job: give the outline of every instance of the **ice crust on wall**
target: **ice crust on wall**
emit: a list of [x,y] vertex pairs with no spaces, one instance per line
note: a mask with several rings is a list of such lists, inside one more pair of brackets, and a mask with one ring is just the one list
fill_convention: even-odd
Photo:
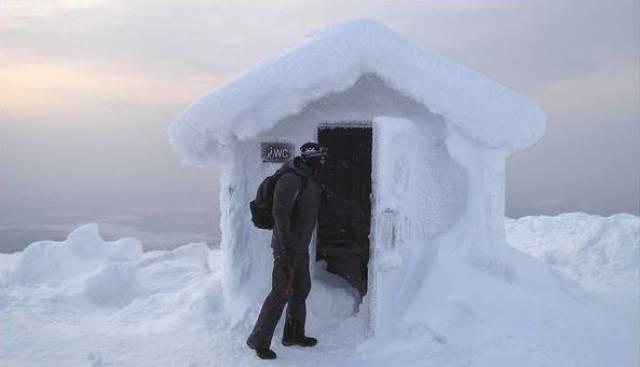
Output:
[[[430,265],[437,256],[438,248],[435,240],[462,220],[467,210],[468,195],[472,195],[467,184],[467,174],[459,164],[449,156],[444,135],[435,133],[439,128],[438,123],[387,117],[378,117],[373,120],[373,142],[372,183],[373,199],[372,252],[369,267],[369,288],[374,321],[373,327],[379,334],[385,327],[398,323],[396,318],[401,312],[395,305],[408,303],[418,296],[415,288],[405,292],[406,287],[411,288],[415,281],[429,276]],[[417,266],[411,266],[417,261]]]
[[[271,140],[284,135],[297,145],[317,138],[313,135],[319,127],[326,128],[357,126],[373,128],[372,135],[373,161],[382,157],[384,162],[371,162],[378,172],[373,181],[393,181],[374,195],[380,200],[392,200],[394,193],[416,184],[410,194],[405,192],[403,205],[420,207],[405,210],[405,214],[412,213],[405,220],[403,226],[407,232],[415,229],[423,232],[423,238],[445,231],[459,216],[466,200],[465,173],[449,154],[446,140],[450,129],[443,117],[430,111],[422,105],[388,86],[375,74],[365,74],[360,77],[356,83],[346,90],[329,94],[311,103],[298,113],[282,120],[271,130],[259,135],[260,140]],[[243,163],[253,168],[257,151],[251,143],[242,145],[241,154],[249,156]],[[257,162],[256,172],[264,171],[265,164]],[[249,187],[257,187],[257,183],[249,182]],[[398,188],[392,189],[393,182],[398,182]],[[267,166],[266,174],[274,167]],[[398,202],[392,207],[397,208],[402,203]]]
[[331,93],[344,91],[356,83],[364,74],[374,74],[390,87],[420,103],[434,113],[445,116],[446,120],[469,137],[490,147],[514,151],[522,149],[537,141],[543,135],[545,120],[544,113],[525,97],[504,87],[482,75],[402,37],[376,21],[364,19],[338,24],[312,34],[300,45],[259,63],[226,84],[204,96],[183,111],[169,131],[171,143],[185,160],[193,162],[209,161],[225,156],[223,153],[238,142],[246,141],[275,126],[278,122],[303,110],[306,105]]
[[[375,303],[384,311],[386,302],[395,298],[382,289],[396,289],[402,277],[424,277],[424,273],[419,266],[411,275],[395,272],[394,268],[402,267],[405,260],[422,253],[423,247],[432,252],[433,247],[422,245],[450,228],[464,217],[467,210],[468,186],[468,173],[448,153],[447,126],[439,115],[435,115],[414,102],[406,99],[387,87],[375,76],[367,75],[349,90],[327,96],[307,108],[293,118],[282,121],[275,130],[285,129],[291,142],[298,145],[314,139],[313,134],[319,126],[317,122],[337,116],[348,116],[348,121],[368,121],[373,130],[374,159],[383,159],[373,162],[374,197],[376,209],[372,216],[380,219],[379,232],[375,234],[381,247],[389,247],[389,251],[380,249],[376,268],[390,271],[379,277],[379,287],[370,283],[371,298],[379,290]],[[221,199],[221,242],[225,306],[237,323],[252,318],[259,311],[261,294],[266,294],[270,286],[269,274],[272,266],[270,243],[271,232],[256,229],[250,221],[247,205],[263,177],[272,174],[277,165],[266,164],[259,161],[259,145],[254,142],[244,142],[232,147],[233,158],[223,169]],[[365,113],[394,112],[406,118],[365,116],[358,106],[364,104],[371,107]],[[328,128],[344,125],[339,122],[322,125]],[[475,197],[484,197],[476,192]]]
[[[542,264],[508,246],[505,240],[501,181],[503,177],[504,151],[488,149],[451,131],[445,139],[430,139],[430,135],[420,129],[429,125],[403,119],[381,117],[373,120],[374,150],[374,169],[373,176],[375,232],[372,259],[370,263],[370,293],[376,340],[394,339],[399,335],[419,335],[433,338],[440,343],[463,346],[468,335],[488,335],[478,324],[479,320],[497,320],[506,309],[514,308],[534,314],[541,303],[535,299],[563,298],[582,297],[582,291],[572,283],[560,277]],[[443,153],[429,165],[430,150],[438,146],[443,147]],[[531,328],[530,323],[515,316],[508,324]],[[431,231],[427,226],[435,220],[442,220],[443,226],[434,226],[438,231]],[[440,193],[443,202],[434,201],[433,192]],[[436,206],[432,212],[429,206]],[[502,301],[496,304],[496,297]]]

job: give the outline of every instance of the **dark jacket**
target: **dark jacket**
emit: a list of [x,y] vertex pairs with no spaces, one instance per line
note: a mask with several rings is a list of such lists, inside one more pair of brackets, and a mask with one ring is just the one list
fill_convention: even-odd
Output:
[[[277,182],[274,189],[273,208],[274,227],[271,245],[276,257],[281,255],[284,250],[289,257],[305,256],[308,252],[308,248],[319,213],[322,192],[313,172],[300,158],[296,157],[291,161],[283,164],[283,166],[288,165],[296,170],[296,172],[289,171],[283,174]],[[303,189],[303,179],[306,183]]]

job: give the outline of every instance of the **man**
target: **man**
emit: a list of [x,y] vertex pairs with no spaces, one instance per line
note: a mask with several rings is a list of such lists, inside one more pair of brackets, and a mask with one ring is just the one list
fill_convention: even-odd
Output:
[[274,227],[271,244],[274,260],[272,276],[272,288],[265,300],[254,328],[247,340],[247,345],[254,350],[260,359],[275,359],[277,354],[270,349],[272,337],[285,305],[287,305],[282,343],[286,346],[297,345],[310,348],[318,343],[316,339],[305,335],[306,301],[311,285],[309,269],[309,254],[308,247],[317,219],[321,203],[322,187],[318,179],[318,175],[327,158],[326,150],[315,143],[309,142],[300,147],[301,154],[283,165],[291,168],[280,177],[274,187],[273,208]]

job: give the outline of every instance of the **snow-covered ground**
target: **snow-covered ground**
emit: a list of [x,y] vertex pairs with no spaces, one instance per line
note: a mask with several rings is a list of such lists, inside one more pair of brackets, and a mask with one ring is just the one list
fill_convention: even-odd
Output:
[[609,217],[599,217],[581,213],[567,213],[553,217],[541,216],[520,218],[516,220],[508,219],[506,225],[508,241],[512,246],[540,259],[567,277],[579,283],[587,290],[608,293],[630,294],[639,292],[638,281],[638,272],[640,260],[640,230],[638,217],[627,214],[620,214]]
[[[511,245],[548,265],[552,275],[560,278],[560,293],[543,289],[548,283],[540,281],[540,290],[499,281],[485,274],[469,280],[469,286],[456,288],[448,293],[451,298],[424,300],[424,318],[429,322],[419,323],[391,339],[385,337],[366,339],[363,315],[357,313],[352,294],[339,278],[321,271],[315,277],[309,303],[308,333],[319,338],[320,344],[314,348],[283,347],[276,338],[273,346],[278,355],[277,364],[287,366],[556,366],[631,367],[640,364],[639,305],[640,218],[623,214],[606,218],[578,213],[570,213],[552,217],[528,217],[507,221],[507,237]],[[142,245],[135,238],[106,242],[99,237],[97,225],[86,225],[77,229],[63,242],[42,241],[30,245],[24,252],[0,256],[0,366],[258,366],[275,364],[259,360],[243,344],[256,315],[250,315],[240,323],[231,323],[222,309],[221,274],[218,250],[210,250],[202,243],[189,244],[170,251],[142,252]],[[447,285],[448,277],[466,277],[468,270],[453,265],[440,272],[436,266],[430,279]],[[499,308],[502,300],[509,305],[519,304],[518,309]],[[405,311],[415,319],[420,317],[419,310],[409,309]],[[435,315],[446,315],[450,320],[430,319]],[[256,308],[263,299],[255,299]]]

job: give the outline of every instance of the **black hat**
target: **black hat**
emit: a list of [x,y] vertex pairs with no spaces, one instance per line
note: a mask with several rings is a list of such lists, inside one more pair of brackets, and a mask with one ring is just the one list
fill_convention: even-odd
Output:
[[305,159],[324,156],[325,158],[327,154],[326,148],[322,147],[318,144],[313,142],[307,142],[300,147],[301,156]]

